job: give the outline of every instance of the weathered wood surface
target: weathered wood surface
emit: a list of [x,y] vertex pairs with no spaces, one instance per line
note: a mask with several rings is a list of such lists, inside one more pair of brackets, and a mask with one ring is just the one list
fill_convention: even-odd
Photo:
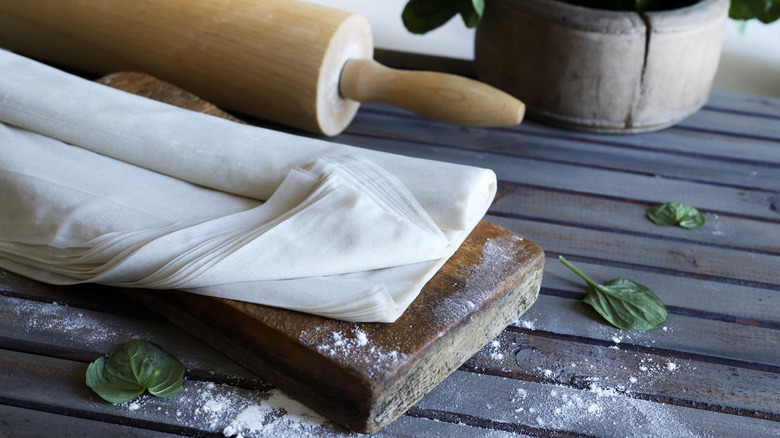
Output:
[[[511,129],[461,128],[425,121],[399,110],[379,105],[365,105],[348,131],[332,141],[408,154],[495,168],[500,180],[500,193],[486,220],[514,231],[541,246],[547,255],[541,293],[534,306],[395,422],[376,436],[549,436],[780,437],[780,235],[780,100],[715,92],[703,110],[681,124],[660,132],[628,136],[604,136],[564,131],[528,122]],[[237,431],[246,436],[350,436],[346,431],[295,408],[269,384],[240,369],[233,361],[120,295],[107,296],[101,288],[37,288],[7,273],[0,276],[0,436],[37,436],[55,430],[74,436],[223,436],[239,427],[244,413],[266,414],[264,431],[257,422]],[[82,385],[87,362],[132,337],[146,337],[165,344],[194,371],[182,398],[161,400],[143,396],[137,403],[113,407],[101,402]],[[624,332],[607,326],[579,301],[585,292],[582,282],[556,260],[562,253],[597,281],[626,276],[652,288],[670,307],[667,326],[645,333]],[[704,211],[708,225],[698,230],[658,227],[644,220],[644,210],[649,204],[673,200],[688,202]]]

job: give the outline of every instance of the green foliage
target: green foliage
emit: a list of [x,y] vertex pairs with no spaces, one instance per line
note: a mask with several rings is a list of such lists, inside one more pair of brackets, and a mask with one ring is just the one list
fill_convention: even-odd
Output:
[[653,206],[648,209],[646,214],[649,219],[656,224],[664,226],[675,225],[685,228],[692,229],[698,228],[704,225],[706,221],[705,217],[695,208],[685,204],[674,202],[670,202]]
[[747,20],[756,19],[764,23],[770,23],[780,19],[780,0],[731,0],[729,15],[732,19],[739,20]]
[[[481,20],[485,6],[485,0],[409,0],[402,13],[402,21],[409,32],[416,34],[423,34],[442,26],[457,14],[461,15],[467,27],[472,28],[477,26]],[[619,11],[647,12],[673,9],[694,5],[698,0],[559,0],[567,3],[590,8]],[[764,23],[770,23],[780,19],[780,0],[731,0],[729,15],[733,20],[747,20],[756,19]]]
[[457,14],[460,14],[467,27],[472,28],[476,26],[481,20],[484,9],[484,0],[409,0],[402,13],[402,19],[405,26],[411,33],[419,34],[423,34],[442,26]]
[[625,330],[640,331],[646,331],[660,326],[667,320],[668,312],[663,302],[648,288],[631,280],[619,278],[613,279],[603,285],[597,284],[581,271],[564,258],[560,255],[559,260],[588,283],[588,292],[583,301],[591,306],[606,320],[615,327]]
[[89,365],[86,374],[86,384],[101,397],[111,403],[118,404],[128,402],[147,391],[158,397],[171,397],[183,391],[184,368],[180,362],[154,343],[141,340],[134,340],[125,344],[105,357],[100,357]]

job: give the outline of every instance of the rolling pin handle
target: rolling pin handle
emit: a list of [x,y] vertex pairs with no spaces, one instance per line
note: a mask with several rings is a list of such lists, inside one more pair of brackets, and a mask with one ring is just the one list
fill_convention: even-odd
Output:
[[343,97],[363,103],[378,102],[390,104],[407,110],[427,118],[460,125],[475,126],[502,126],[515,125],[521,122],[524,116],[525,106],[521,101],[506,93],[484,83],[464,77],[443,73],[424,71],[405,71],[388,68],[371,59],[354,59],[347,61],[342,71],[339,87],[340,92]]

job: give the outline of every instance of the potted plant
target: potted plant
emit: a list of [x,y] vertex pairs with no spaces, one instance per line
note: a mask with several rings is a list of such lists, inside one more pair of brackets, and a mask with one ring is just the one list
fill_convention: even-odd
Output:
[[509,92],[525,102],[530,117],[575,129],[599,132],[622,133],[651,131],[672,125],[697,111],[705,102],[711,88],[721,51],[725,20],[729,17],[740,20],[755,19],[768,23],[780,19],[780,2],[776,0],[617,0],[454,0],[447,2],[432,0],[410,0],[401,14],[407,29],[414,33],[424,33],[443,24],[457,14],[462,16],[467,26],[476,27],[475,46],[475,70],[481,80]]

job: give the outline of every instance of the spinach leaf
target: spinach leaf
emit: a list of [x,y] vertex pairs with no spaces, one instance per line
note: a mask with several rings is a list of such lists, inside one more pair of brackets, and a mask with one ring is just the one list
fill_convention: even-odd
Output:
[[109,354],[90,363],[86,372],[86,384],[101,397],[107,401],[116,404],[124,403],[132,400],[148,390],[150,394],[160,397],[170,397],[183,391],[184,369],[182,364],[159,346],[149,341],[135,340],[127,343]]
[[666,226],[671,225],[676,225],[684,228],[691,229],[699,228],[705,224],[706,220],[704,216],[694,207],[684,204],[676,202],[667,202],[669,203],[659,204],[648,208],[646,214],[649,219],[658,225]]
[[581,271],[566,260],[563,256],[559,256],[559,260],[587,282],[589,290],[583,301],[591,306],[612,325],[623,330],[646,331],[660,326],[667,320],[668,312],[662,301],[648,288],[631,280],[620,278],[613,279],[604,285],[597,284]]

